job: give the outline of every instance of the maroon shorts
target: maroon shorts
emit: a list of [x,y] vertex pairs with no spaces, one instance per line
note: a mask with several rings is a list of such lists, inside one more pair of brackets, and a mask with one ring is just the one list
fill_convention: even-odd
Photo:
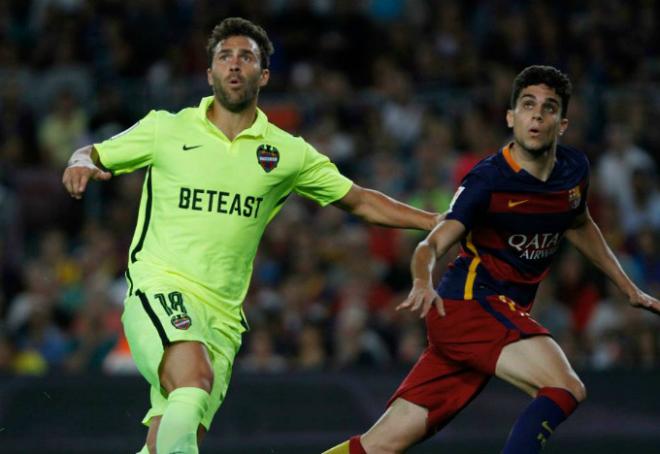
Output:
[[440,317],[434,307],[429,311],[426,320],[429,345],[389,401],[388,406],[399,397],[426,408],[429,412],[427,421],[428,435],[440,430],[481,391],[495,372],[496,363],[504,346],[524,338],[539,335],[549,335],[549,331],[531,318],[525,310],[506,297],[493,296],[482,300],[443,300],[446,313],[446,317]]

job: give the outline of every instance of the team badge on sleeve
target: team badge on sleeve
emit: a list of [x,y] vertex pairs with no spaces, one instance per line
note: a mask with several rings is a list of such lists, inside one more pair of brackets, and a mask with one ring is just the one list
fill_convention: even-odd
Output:
[[581,199],[581,193],[580,188],[581,187],[577,186],[572,189],[570,189],[568,193],[569,203],[571,209],[575,209],[576,208],[580,205]]
[[261,166],[267,173],[273,170],[278,165],[279,159],[279,151],[274,146],[266,144],[261,144],[257,149],[257,156],[258,162]]
[[175,315],[171,318],[171,322],[173,326],[177,329],[183,330],[187,330],[191,326],[192,322],[191,318],[186,314],[181,314]]

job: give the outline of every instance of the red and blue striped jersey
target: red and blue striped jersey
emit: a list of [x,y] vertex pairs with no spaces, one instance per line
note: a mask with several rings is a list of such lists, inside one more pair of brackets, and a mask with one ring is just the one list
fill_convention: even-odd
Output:
[[555,165],[547,181],[541,181],[524,170],[511,158],[509,145],[478,163],[463,180],[454,197],[447,219],[457,220],[465,226],[467,233],[461,242],[461,251],[442,278],[437,291],[441,297],[453,299],[479,299],[493,295],[504,295],[526,308],[533,302],[539,283],[547,274],[565,231],[573,224],[576,217],[586,210],[586,198],[589,182],[589,165],[586,155],[574,149],[557,145]]

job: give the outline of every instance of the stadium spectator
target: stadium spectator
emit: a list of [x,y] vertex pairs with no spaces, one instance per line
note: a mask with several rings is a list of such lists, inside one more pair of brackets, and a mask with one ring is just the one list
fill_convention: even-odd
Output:
[[[364,1],[152,1],[138,3],[25,0],[0,2],[0,215],[1,313],[4,325],[32,284],[22,279],[38,255],[40,236],[54,228],[65,236],[60,253],[81,268],[90,267],[58,304],[83,312],[93,276],[102,276],[100,289],[115,305],[121,304],[124,287],[121,269],[136,221],[137,202],[144,175],[132,174],[93,190],[84,208],[72,209],[59,189],[59,177],[51,178],[51,159],[39,152],[38,137],[62,88],[76,97],[92,138],[107,137],[136,122],[149,107],[177,109],[197,101],[206,91],[206,56],[199,45],[218,18],[248,12],[271,30],[281,50],[273,57],[270,89],[263,97],[265,106],[289,113],[294,108],[297,131],[330,153],[351,178],[391,189],[411,203],[440,211],[457,184],[450,176],[463,174],[475,158],[501,146],[505,136],[499,122],[513,75],[521,68],[509,62],[528,60],[555,63],[573,75],[577,92],[571,101],[572,123],[562,140],[588,152],[598,184],[592,184],[590,206],[609,243],[648,292],[660,291],[657,257],[658,231],[646,209],[654,190],[641,188],[631,172],[656,168],[660,162],[660,128],[653,128],[660,111],[656,102],[658,69],[653,59],[658,47],[658,5],[653,2],[592,2],[588,5],[568,2],[459,2],[397,1],[393,12],[364,9]],[[372,233],[337,210],[313,210],[292,195],[284,212],[272,222],[263,239],[246,308],[249,321],[273,316],[267,327],[290,367],[296,367],[293,359],[310,313],[326,330],[335,323],[347,263],[360,254],[360,266],[377,270],[384,291],[396,296],[408,283],[408,263],[415,241],[378,238],[376,249],[353,249],[357,243],[343,240],[345,234],[368,239]],[[592,366],[603,335],[587,342],[573,337],[566,298],[549,287],[547,303],[534,306],[576,365]],[[415,116],[413,133],[406,132],[410,125],[395,125],[400,138],[413,137],[403,149],[383,129],[383,86],[391,71],[398,71],[410,82],[406,98],[394,104],[397,109],[411,105],[425,111],[420,124]],[[311,257],[305,283],[324,275],[323,289],[307,302],[289,298],[293,251],[299,246],[292,231],[317,239],[318,254],[307,251],[297,258]],[[398,318],[382,321],[383,309],[367,312],[368,326],[375,327],[394,363],[410,321]],[[660,340],[635,329],[635,322],[625,319],[607,343],[621,350],[642,343],[658,350]],[[611,361],[609,367],[632,367],[651,361],[659,365],[658,355],[626,355],[631,361]],[[89,244],[100,224],[107,229],[104,250],[110,252],[112,264]],[[22,354],[7,333],[12,358],[21,353],[25,368],[39,369],[39,354]],[[494,36],[529,38],[529,46],[495,46]],[[107,366],[107,373],[131,371],[117,339],[118,368]],[[596,289],[602,293],[586,330],[610,296],[597,280]],[[77,340],[76,323],[60,326],[67,340]],[[393,244],[397,249],[395,262],[383,261],[383,250]],[[636,190],[642,204],[620,201]],[[375,175],[374,151],[386,157]],[[325,368],[335,364],[335,352],[328,348]],[[466,126],[464,117],[477,111],[480,119]],[[82,361],[79,373],[97,365]],[[549,276],[559,284],[559,267]],[[54,373],[65,363],[47,365]],[[589,287],[592,282],[580,281],[577,287]],[[289,337],[282,347],[281,333]]]

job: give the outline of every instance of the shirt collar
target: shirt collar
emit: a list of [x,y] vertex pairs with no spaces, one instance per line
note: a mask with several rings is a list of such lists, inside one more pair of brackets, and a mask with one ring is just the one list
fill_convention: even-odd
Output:
[[513,158],[510,150],[513,143],[511,143],[507,145],[502,149],[502,154],[505,160],[511,169],[516,173],[520,172],[522,169],[521,167]]
[[[268,122],[268,119],[265,113],[261,109],[257,108],[257,115],[255,120],[251,126],[241,132],[238,136],[246,136],[259,137],[264,136]],[[199,117],[204,121],[208,121],[207,112],[214,100],[214,96],[208,96],[201,99],[198,110]]]

